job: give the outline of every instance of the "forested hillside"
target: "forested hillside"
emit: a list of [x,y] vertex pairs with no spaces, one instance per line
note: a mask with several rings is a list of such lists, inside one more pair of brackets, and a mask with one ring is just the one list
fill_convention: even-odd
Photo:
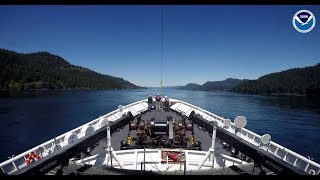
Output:
[[16,52],[3,49],[0,49],[0,89],[13,89],[17,90],[40,89],[124,89],[141,88],[121,78],[114,77],[98,73],[83,67],[72,65],[61,57],[46,52],[42,52],[26,54],[16,53]]
[[272,73],[261,77],[256,80],[252,80],[246,81],[233,88],[231,91],[236,92],[242,93],[259,94],[286,94],[309,95],[320,95],[320,62],[316,65],[303,68],[296,68],[283,71],[282,72]]

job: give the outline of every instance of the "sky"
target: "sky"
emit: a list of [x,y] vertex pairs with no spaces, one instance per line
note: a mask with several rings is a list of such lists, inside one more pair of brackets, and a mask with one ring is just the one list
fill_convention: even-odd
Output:
[[[227,78],[250,79],[256,79],[263,75],[292,68],[311,66],[320,62],[320,6],[294,5],[261,5],[257,6],[231,5],[166,5],[162,6],[154,5],[101,5],[97,6],[89,5],[46,5],[25,6],[21,5],[2,6],[0,8],[0,48],[11,50],[21,53],[26,53],[46,51],[60,56],[72,64],[88,68],[100,73],[123,78],[137,85],[148,87],[159,87],[161,78],[161,11],[163,6],[163,50],[162,73],[163,86],[185,85],[189,83],[203,84],[207,81],[219,81]],[[295,30],[292,24],[292,17],[300,9],[310,10],[316,16],[316,26],[310,33],[301,33]]]

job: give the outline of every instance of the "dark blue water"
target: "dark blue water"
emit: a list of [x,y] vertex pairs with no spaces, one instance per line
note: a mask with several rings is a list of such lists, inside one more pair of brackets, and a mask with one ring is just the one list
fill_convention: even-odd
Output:
[[[147,98],[149,94],[155,95],[159,93],[159,89],[144,89],[142,90],[93,91],[44,91],[16,92],[0,91],[0,162],[4,161],[9,156],[20,153],[63,133],[81,125],[111,111],[116,109],[119,105],[126,105],[135,101]],[[309,99],[305,97],[297,97],[285,96],[281,97],[269,96],[243,95],[223,92],[188,91],[182,90],[163,89],[163,93],[170,97],[182,100],[201,107],[218,115],[232,119],[239,115],[244,115],[248,121],[246,128],[259,134],[269,133],[274,141],[304,156],[309,156],[319,163],[320,159],[320,101],[316,99]]]

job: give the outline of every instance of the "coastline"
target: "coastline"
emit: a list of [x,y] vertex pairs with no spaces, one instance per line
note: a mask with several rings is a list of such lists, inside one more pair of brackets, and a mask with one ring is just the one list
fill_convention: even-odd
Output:
[[25,91],[66,91],[83,90],[104,90],[102,91],[107,90],[126,90],[143,89],[148,89],[145,87],[139,87],[135,88],[126,88],[118,89],[120,88],[108,89],[98,89],[82,88],[75,88],[59,89],[50,89],[46,88],[38,89],[0,89],[0,91],[22,91],[20,92]]
[[271,94],[265,93],[245,93],[230,91],[226,91],[216,90],[212,91],[206,90],[196,90],[180,89],[176,89],[179,90],[195,91],[212,92],[225,92],[238,94],[249,95],[256,95],[273,96],[294,96],[299,97],[316,96],[320,96],[320,94],[298,94],[292,93],[294,94],[288,93],[269,93]]

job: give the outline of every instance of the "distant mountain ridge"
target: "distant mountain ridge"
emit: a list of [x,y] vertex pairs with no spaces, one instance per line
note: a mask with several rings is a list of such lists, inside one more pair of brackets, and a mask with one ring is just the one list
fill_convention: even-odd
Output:
[[142,88],[120,78],[98,73],[87,68],[73,65],[61,57],[47,52],[40,52],[25,54],[15,52],[10,50],[0,49],[0,89],[13,89],[18,90],[41,89],[129,89]]
[[280,95],[313,95],[320,96],[320,63],[315,65],[302,68],[295,68],[286,70],[279,72],[272,73],[262,76],[255,80],[242,79],[244,80],[229,78],[222,81],[208,81],[202,85],[190,83],[185,86],[181,86],[176,89],[189,90],[214,91],[227,91],[239,93],[252,94]]
[[202,85],[201,89],[209,91],[219,90],[220,91],[228,91],[232,88],[247,80],[233,79],[235,78],[228,78],[228,79],[221,81],[208,81],[204,84]]
[[180,87],[179,89],[190,90],[199,90],[201,86],[201,85],[194,83],[190,83],[185,86]]
[[253,94],[271,94],[280,95],[284,94],[293,95],[315,95],[320,96],[320,62],[317,65],[300,68],[296,68],[285,70],[285,71],[268,74],[260,77],[256,80],[250,80],[242,83],[235,87],[230,90],[233,92]]
[[197,84],[193,83],[190,83],[185,86],[178,87],[180,88],[178,89],[185,90],[194,90],[211,91],[228,91],[232,89],[234,87],[247,80],[233,79],[235,78],[228,78],[228,79],[221,81],[208,81],[202,85]]

